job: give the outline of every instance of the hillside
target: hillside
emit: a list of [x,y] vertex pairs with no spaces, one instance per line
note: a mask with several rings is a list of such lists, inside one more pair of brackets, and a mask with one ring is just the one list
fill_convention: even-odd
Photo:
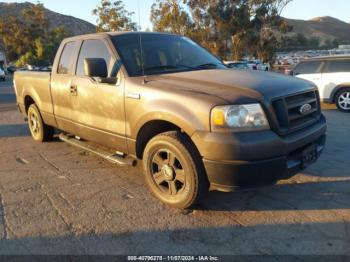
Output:
[[[49,20],[50,26],[52,28],[62,26],[74,35],[86,34],[87,33],[92,33],[96,31],[94,25],[86,21],[70,16],[63,15],[50,10],[46,9],[46,16]],[[28,2],[22,3],[4,3],[0,2],[0,17],[6,19],[6,17],[13,16],[21,17],[23,10],[28,8],[34,4]]]
[[319,37],[323,41],[331,38],[333,39],[337,38],[338,39],[350,41],[350,24],[332,17],[320,17],[314,18],[310,20],[300,20],[290,19],[284,18],[293,29],[292,34],[301,33],[308,37]]

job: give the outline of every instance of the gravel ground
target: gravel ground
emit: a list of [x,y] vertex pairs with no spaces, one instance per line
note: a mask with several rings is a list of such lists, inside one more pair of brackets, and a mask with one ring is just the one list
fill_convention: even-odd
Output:
[[[146,187],[140,165],[136,168],[115,166],[95,156],[56,140],[50,143],[39,144],[32,140],[22,116],[15,110],[0,112],[0,254],[152,254],[279,255],[350,255],[350,141],[348,136],[350,128],[349,115],[328,108],[324,111],[329,123],[327,147],[320,160],[304,172],[275,186],[233,193],[211,192],[199,209],[191,211],[181,211],[168,208],[153,198]],[[0,95],[5,89],[0,87]]]

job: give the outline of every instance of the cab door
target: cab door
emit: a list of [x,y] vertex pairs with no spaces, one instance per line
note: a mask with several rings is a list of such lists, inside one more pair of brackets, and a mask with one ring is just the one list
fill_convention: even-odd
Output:
[[[78,57],[73,85],[75,94],[72,98],[73,106],[73,121],[75,122],[77,130],[77,135],[87,140],[96,142],[103,145],[110,147],[122,152],[127,153],[127,148],[125,132],[124,92],[124,79],[122,73],[118,68],[117,58],[110,47],[108,41],[102,38],[100,39],[87,39],[83,41]],[[97,58],[102,59],[106,62],[108,73],[108,77],[113,78],[117,78],[114,84],[101,83],[91,77],[85,75],[84,64],[85,59]]]
[[72,83],[73,83],[75,63],[79,49],[80,43],[79,41],[68,41],[70,42],[63,43],[57,53],[58,57],[56,59],[54,66],[54,70],[51,75],[51,93],[55,118],[58,128],[64,131],[74,134],[76,133],[75,125],[73,121],[74,111],[72,97]]

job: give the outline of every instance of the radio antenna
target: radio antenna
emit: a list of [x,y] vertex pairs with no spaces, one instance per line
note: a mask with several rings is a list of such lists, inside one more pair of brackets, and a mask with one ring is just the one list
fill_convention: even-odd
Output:
[[138,29],[140,32],[142,30],[141,21],[140,6],[140,0],[138,0],[138,18],[139,22]]

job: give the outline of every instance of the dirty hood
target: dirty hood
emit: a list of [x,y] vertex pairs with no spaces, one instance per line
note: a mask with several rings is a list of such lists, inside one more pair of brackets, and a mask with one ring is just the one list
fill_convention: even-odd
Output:
[[279,74],[260,71],[223,69],[216,69],[212,70],[205,70],[186,72],[168,74],[153,76],[147,78],[150,85],[161,88],[168,88],[174,91],[181,91],[194,94],[205,94],[220,98],[225,101],[230,103],[239,102],[247,102],[251,100],[270,101],[275,98],[315,89],[315,86],[310,82],[289,76]]

